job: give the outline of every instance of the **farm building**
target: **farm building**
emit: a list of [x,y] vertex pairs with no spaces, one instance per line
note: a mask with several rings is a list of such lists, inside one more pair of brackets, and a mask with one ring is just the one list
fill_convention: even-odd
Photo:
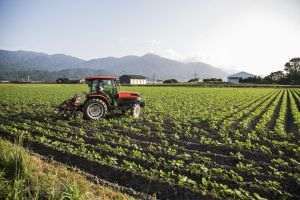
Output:
[[242,79],[244,79],[255,77],[255,75],[247,73],[248,72],[241,72],[234,74],[228,77],[227,78],[227,79],[229,83],[233,83],[237,84],[241,82],[239,81]]
[[123,84],[129,84],[142,85],[147,83],[146,77],[145,77],[141,75],[123,75],[119,77],[120,83]]

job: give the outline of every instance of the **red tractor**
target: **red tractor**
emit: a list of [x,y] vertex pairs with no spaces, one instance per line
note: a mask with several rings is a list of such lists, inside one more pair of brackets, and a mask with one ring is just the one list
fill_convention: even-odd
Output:
[[141,112],[141,107],[146,106],[143,100],[139,94],[135,92],[123,91],[118,92],[116,77],[110,76],[92,76],[85,79],[91,91],[83,97],[79,95],[76,95],[72,98],[62,103],[56,110],[57,113],[61,113],[65,116],[69,116],[76,115],[79,113],[83,113],[83,117],[86,119],[98,120],[106,116],[107,113],[124,113],[128,111],[131,113],[134,118],[138,118]]

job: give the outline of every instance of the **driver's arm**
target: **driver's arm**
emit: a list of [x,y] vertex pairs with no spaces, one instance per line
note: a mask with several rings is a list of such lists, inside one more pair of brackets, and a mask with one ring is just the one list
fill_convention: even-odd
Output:
[[102,91],[103,91],[103,82],[101,81],[99,81],[97,85],[97,89],[96,87],[97,92]]

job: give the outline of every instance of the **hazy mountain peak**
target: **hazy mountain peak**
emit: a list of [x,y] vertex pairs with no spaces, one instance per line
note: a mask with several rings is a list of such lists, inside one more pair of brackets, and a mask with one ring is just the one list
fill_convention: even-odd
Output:
[[144,57],[151,58],[162,58],[162,57],[156,54],[152,53],[147,53],[142,56],[143,57],[146,58]]
[[97,58],[86,61],[78,58],[62,54],[55,54],[51,55],[25,51],[8,51],[2,50],[0,53],[0,67],[1,71],[19,70],[28,71],[32,70],[59,71],[62,73],[56,73],[56,76],[77,77],[86,76],[84,75],[98,73],[105,71],[116,75],[127,74],[139,74],[148,77],[155,77],[158,79],[165,79],[174,78],[180,80],[188,80],[197,74],[198,78],[223,78],[227,76],[227,73],[220,69],[205,63],[201,62],[186,63],[162,57],[152,53],[148,53],[142,56],[137,56],[131,55],[118,58],[114,57]]

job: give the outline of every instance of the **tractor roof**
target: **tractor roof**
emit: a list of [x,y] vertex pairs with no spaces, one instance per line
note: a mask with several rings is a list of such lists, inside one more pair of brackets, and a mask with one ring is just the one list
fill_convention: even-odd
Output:
[[85,79],[86,81],[99,80],[116,80],[116,77],[112,76],[93,76],[89,77],[86,77]]

